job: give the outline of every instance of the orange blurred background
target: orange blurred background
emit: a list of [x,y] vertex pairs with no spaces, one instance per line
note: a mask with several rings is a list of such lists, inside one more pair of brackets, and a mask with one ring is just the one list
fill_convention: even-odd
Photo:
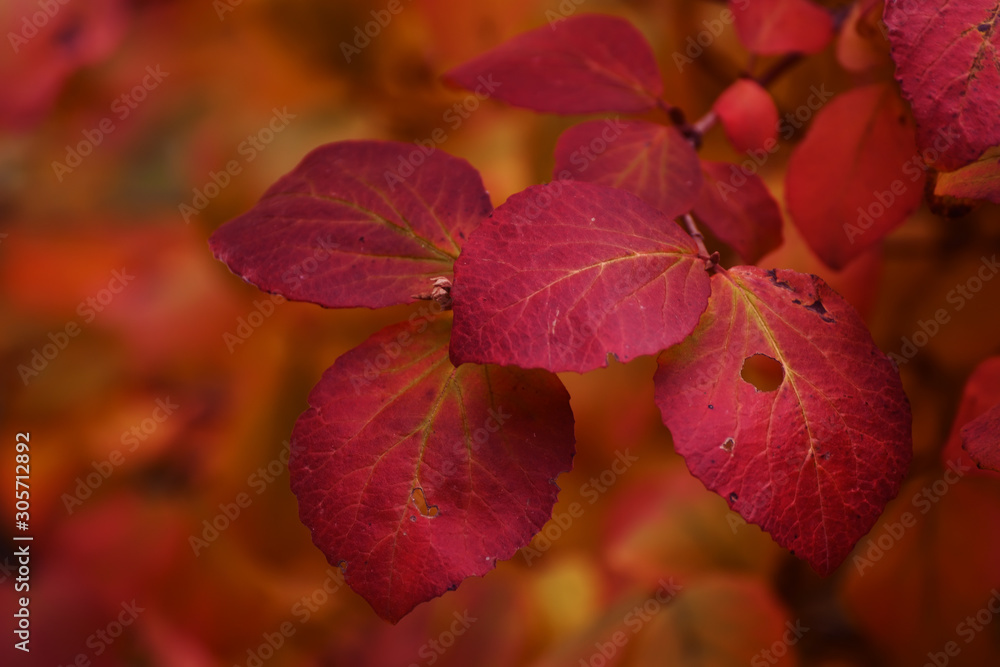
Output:
[[[479,168],[495,205],[526,186],[548,180],[556,137],[579,119],[540,115],[491,102],[457,115],[466,95],[441,84],[440,73],[524,30],[579,11],[625,15],[643,31],[658,54],[670,100],[696,119],[748,63],[729,28],[683,73],[672,56],[720,15],[719,3],[654,0],[409,0],[365,42],[358,31],[386,14],[387,0],[8,0],[0,9],[5,42],[0,50],[0,369],[1,560],[3,665],[388,665],[894,665],[919,667],[940,654],[952,665],[1000,665],[1000,622],[985,623],[967,643],[958,626],[986,606],[1000,584],[1000,482],[972,471],[940,493],[945,448],[966,379],[981,360],[1000,353],[1000,280],[989,283],[901,371],[914,411],[915,463],[901,496],[838,572],[823,580],[688,475],[652,402],[652,358],[587,374],[564,374],[577,421],[578,452],[573,471],[562,476],[557,518],[521,553],[389,626],[340,581],[299,520],[282,452],[311,387],[338,356],[412,309],[327,311],[311,304],[276,303],[213,260],[205,240],[218,225],[251,207],[267,187],[319,144],[346,139],[425,140],[443,128],[442,148]],[[986,207],[951,222],[921,211],[877,249],[838,276],[818,263],[785,220],[786,245],[761,264],[821,274],[863,312],[881,349],[895,353],[991,253],[1000,250],[997,207]],[[15,434],[31,437],[31,654],[13,650],[16,567],[13,493]],[[842,91],[854,81],[836,65],[832,46],[789,73],[772,89],[783,112],[800,105],[814,82]],[[779,199],[788,147],[766,166],[764,177]],[[712,159],[737,159],[715,129],[702,152]],[[907,509],[918,523],[879,549]],[[912,499],[927,487],[936,499],[925,515]],[[638,459],[623,472],[611,465],[626,452]],[[882,42],[883,66],[874,77],[891,78],[892,69]],[[49,10],[34,33],[23,22]],[[943,653],[953,639],[959,655]]]

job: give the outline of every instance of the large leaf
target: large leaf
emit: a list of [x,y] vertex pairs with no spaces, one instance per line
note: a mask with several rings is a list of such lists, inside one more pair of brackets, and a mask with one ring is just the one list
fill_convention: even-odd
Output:
[[777,136],[779,124],[777,108],[771,95],[758,82],[748,79],[740,79],[733,83],[721,94],[713,105],[713,109],[718,116],[729,141],[737,151],[741,152],[765,150],[769,152],[777,145]]
[[[660,355],[654,396],[677,449],[694,475],[728,501],[734,510],[771,533],[777,542],[808,561],[820,574],[829,574],[844,560],[857,540],[871,528],[887,502],[897,494],[911,458],[910,409],[894,364],[876,347],[865,325],[852,307],[817,277],[788,271],[767,271],[754,267],[739,267],[712,276],[713,296],[698,328],[688,340]],[[763,391],[743,379],[745,362],[759,354],[778,361],[783,374],[774,391]]]
[[408,144],[373,141],[350,141],[325,145],[309,153],[297,167],[270,187],[253,209],[218,228],[209,241],[215,255],[246,280],[262,289],[295,300],[310,301],[328,307],[380,307],[411,302],[413,295],[429,292],[432,277],[448,277],[463,242],[492,208],[478,172],[466,162],[439,151]]
[[623,361],[662,350],[684,339],[694,328],[709,299],[709,278],[693,241],[672,221],[634,195],[621,190],[585,183],[559,181],[514,195],[473,235],[457,263],[454,290],[454,326],[451,355],[455,363],[469,362],[511,364],[527,368],[583,372],[607,365],[609,354]]
[[446,78],[469,90],[485,89],[490,95],[514,105],[545,112],[576,114],[607,111],[640,112],[654,108],[663,89],[660,73],[652,50],[643,35],[626,20],[611,16],[590,14],[577,16],[522,34],[448,72]]
[[747,175],[736,165],[724,162],[702,161],[703,184],[699,199],[693,209],[695,216],[720,240],[732,246],[747,263],[754,264],[765,255],[781,245],[783,220],[780,208],[761,178],[755,174]]
[[955,171],[938,174],[934,191],[936,195],[968,199],[981,199],[1000,204],[1000,146],[987,151],[976,161]]
[[967,0],[940,3],[888,0],[884,14],[898,79],[916,117],[918,143],[928,162],[941,170],[954,170],[975,160],[989,148],[1000,145],[1000,126],[997,122],[997,92],[1000,88],[1000,5],[994,0]]
[[300,505],[300,518],[312,531],[314,541],[332,563],[343,567],[346,582],[366,599],[381,617],[396,622],[418,604],[456,587],[464,577],[483,574],[527,544],[549,519],[558,491],[554,478],[570,469],[574,450],[573,421],[568,395],[557,377],[543,371],[469,365],[456,368],[448,361],[449,322],[419,320],[386,328],[343,356],[325,374],[309,396],[310,409],[298,420],[292,437],[291,483]]
[[753,53],[768,55],[796,52],[809,54],[821,51],[833,37],[833,24],[830,14],[823,8],[808,0],[730,0],[729,6],[735,16],[736,30],[741,42]]
[[558,180],[574,179],[624,189],[640,197],[671,219],[689,211],[698,197],[702,179],[697,153],[688,140],[676,128],[638,120],[607,120],[586,122],[569,128],[559,138],[555,151],[555,173]]
[[841,94],[820,110],[805,138],[790,157],[786,179],[786,197],[790,215],[812,250],[831,268],[841,269],[905,220],[922,201],[926,172],[915,148],[913,125],[903,103],[890,85],[872,84]]

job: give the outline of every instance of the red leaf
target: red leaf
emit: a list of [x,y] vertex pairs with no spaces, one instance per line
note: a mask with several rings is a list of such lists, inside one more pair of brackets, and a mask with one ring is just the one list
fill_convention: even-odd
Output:
[[995,0],[966,0],[962,2],[933,3],[900,2],[891,0],[886,3],[884,15],[897,76],[906,98],[910,101],[917,123],[917,140],[927,162],[944,171],[954,170],[975,160],[989,148],[1000,145],[1000,126],[997,122],[996,101],[1000,83],[1000,69],[997,65],[1000,46],[1000,10]]
[[395,623],[417,605],[455,588],[464,577],[484,574],[529,542],[548,520],[557,495],[556,477],[571,468],[574,445],[569,397],[558,378],[546,372],[472,365],[455,368],[448,362],[448,321],[418,322],[384,329],[337,360],[325,373],[309,397],[310,408],[297,422],[292,439],[291,484],[300,504],[300,516],[329,561],[344,568],[345,580],[384,618]]
[[699,200],[694,207],[693,213],[720,240],[733,247],[746,263],[754,264],[765,255],[780,246],[783,240],[782,232],[783,220],[781,210],[764,183],[755,173],[747,177],[737,166],[730,163],[702,161],[701,166],[704,178]]
[[736,30],[741,42],[754,54],[773,55],[797,52],[809,54],[822,50],[833,37],[833,24],[831,16],[826,10],[807,0],[730,0],[729,6],[735,17]]
[[879,15],[875,10],[883,4],[880,0],[860,0],[852,5],[837,37],[836,46],[837,61],[846,69],[853,72],[866,72],[885,60],[886,52],[886,43],[879,26]]
[[615,119],[587,122],[571,127],[560,136],[555,151],[555,178],[560,181],[574,179],[624,189],[640,197],[671,219],[690,211],[698,196],[702,178],[696,151],[676,128],[637,120],[622,121]]
[[984,414],[965,425],[962,429],[963,447],[976,462],[981,467],[1000,472],[1000,402]]
[[740,79],[735,82],[721,94],[712,108],[718,116],[728,139],[736,150],[743,152],[754,150],[770,150],[777,144],[778,120],[778,110],[770,94],[756,82],[748,79]]
[[480,90],[514,105],[545,112],[568,114],[617,111],[624,112],[640,112],[654,108],[663,89],[660,73],[651,48],[642,34],[628,21],[612,16],[589,14],[573,17],[524,33],[448,72],[444,77],[469,90]]
[[[748,520],[770,532],[775,540],[809,562],[820,574],[829,574],[846,558],[854,544],[872,527],[887,502],[897,494],[911,458],[910,409],[894,364],[876,347],[866,327],[853,308],[819,278],[790,271],[767,271],[754,267],[739,267],[713,276],[713,290],[708,309],[692,338],[660,355],[655,381],[656,401],[679,451],[692,473]],[[780,363],[783,374],[775,390],[760,391],[742,378],[745,360],[764,354]]]
[[508,199],[473,236],[456,265],[456,279],[452,294],[454,301],[454,328],[451,354],[454,363],[475,362],[582,372],[607,365],[609,354],[623,362],[662,350],[684,339],[694,328],[709,299],[709,278],[694,243],[676,224],[635,196],[618,189],[571,181],[535,186]]
[[872,84],[841,94],[820,110],[806,137],[790,158],[786,179],[788,209],[792,219],[813,251],[831,268],[841,269],[905,220],[922,200],[926,173],[915,147],[913,126],[904,105],[890,85]]
[[411,302],[413,295],[429,292],[432,277],[449,276],[464,240],[492,208],[478,172],[464,160],[409,144],[372,141],[349,141],[325,145],[309,153],[297,167],[270,187],[253,209],[218,228],[209,241],[215,256],[247,281],[268,292],[329,307],[380,307]]
[[1000,356],[989,358],[978,365],[967,381],[948,443],[942,454],[942,459],[945,463],[955,460],[966,463],[969,456],[982,468],[1000,472]]
[[983,199],[996,203],[1000,203],[1000,146],[989,150],[976,161],[953,172],[943,172],[938,174],[934,191],[935,195],[971,199]]

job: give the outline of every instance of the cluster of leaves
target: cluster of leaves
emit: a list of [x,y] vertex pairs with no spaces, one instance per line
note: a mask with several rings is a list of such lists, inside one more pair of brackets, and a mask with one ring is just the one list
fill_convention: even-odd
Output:
[[[476,169],[440,151],[381,141],[340,142],[318,148],[268,190],[254,209],[219,228],[210,240],[214,253],[234,271],[264,290],[331,308],[382,307],[424,300],[430,305],[342,356],[321,378],[293,432],[291,471],[302,519],[330,561],[344,568],[346,581],[389,621],[515,554],[548,520],[557,494],[556,477],[573,465],[574,437],[569,398],[555,372],[582,372],[656,353],[655,400],[691,473],[823,575],[837,568],[899,490],[911,458],[910,409],[894,364],[877,348],[860,316],[819,277],[752,265],[782,243],[780,208],[757,175],[733,185],[734,165],[699,159],[700,136],[718,121],[737,150],[771,152],[778,140],[778,111],[765,85],[804,54],[819,52],[840,32],[837,49],[845,68],[863,72],[873,65],[855,35],[879,7],[869,0],[833,14],[806,0],[730,2],[740,42],[754,55],[781,57],[765,76],[735,80],[705,117],[693,123],[663,97],[662,78],[651,47],[629,22],[606,15],[581,15],[519,36],[446,74],[457,85],[475,90],[485,80],[500,80],[495,96],[513,105],[560,114],[665,112],[665,124],[637,119],[588,121],[570,128],[558,140],[554,181],[518,193],[494,210]],[[788,211],[810,246],[830,267],[841,268],[903,221],[923,198],[929,173],[939,194],[994,199],[996,126],[981,97],[996,89],[997,15],[991,1],[932,6],[890,2],[885,14],[900,80],[917,122],[892,85],[868,84],[840,94],[820,110],[790,160],[786,186]],[[766,356],[781,365],[776,387],[764,391],[745,380],[747,362]],[[696,229],[700,221],[748,263],[724,269]],[[862,230],[851,228],[883,191],[894,195]],[[997,433],[994,420],[969,433],[973,445]],[[907,164],[913,164],[916,181],[897,188]]]

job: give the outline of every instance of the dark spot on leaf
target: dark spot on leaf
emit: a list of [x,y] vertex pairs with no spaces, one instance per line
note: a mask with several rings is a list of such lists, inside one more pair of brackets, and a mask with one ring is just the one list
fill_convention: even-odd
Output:
[[977,26],[977,30],[982,33],[985,34],[989,31],[990,26],[991,25],[987,23],[983,23]]
[[362,237],[359,237],[359,242],[363,243],[365,239],[364,240],[364,236],[360,236]]
[[714,409],[714,405],[713,404],[709,404],[708,407],[708,409],[712,410]]
[[738,500],[738,496],[735,492],[731,492],[728,497],[729,497],[729,499],[730,503],[734,503]]
[[782,365],[776,360],[764,354],[755,354],[745,359],[741,373],[742,379],[755,387],[757,391],[769,392],[774,391],[781,385],[784,377],[784,370]]
[[792,287],[788,282],[778,279],[776,273],[776,269],[772,269],[767,271],[767,275],[770,277],[772,282],[777,286],[791,291],[795,291]]
[[415,506],[422,516],[429,518],[434,518],[440,513],[437,506],[428,504],[421,488],[417,487],[412,490],[411,499]]
[[800,299],[793,299],[792,303],[796,305],[801,305],[801,303],[802,303]]
[[721,446],[722,449],[728,453],[730,453],[734,450],[735,443],[734,439],[730,437],[725,440]]
[[833,318],[829,317],[827,314],[827,310],[818,296],[817,298],[812,304],[805,306],[806,309],[811,310],[819,314],[822,320],[826,322],[834,322]]

